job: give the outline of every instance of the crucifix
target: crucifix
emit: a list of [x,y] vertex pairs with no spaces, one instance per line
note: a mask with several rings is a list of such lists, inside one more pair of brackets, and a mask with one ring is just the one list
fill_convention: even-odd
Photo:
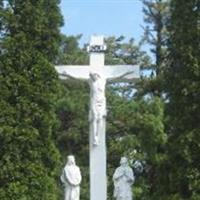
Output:
[[106,47],[103,36],[92,36],[88,50],[90,53],[90,65],[76,66],[78,65],[68,66],[57,66],[55,67],[61,79],[70,79],[70,78],[88,81],[90,86],[90,103],[89,118],[90,128],[89,132],[90,156],[90,200],[107,200],[107,187],[106,164],[106,140],[105,136],[106,130],[106,101],[105,92],[106,82],[116,82],[118,81],[123,82],[132,80],[133,81],[139,79],[139,66],[123,65],[109,66],[111,65],[104,65],[105,58],[104,52],[106,51]]

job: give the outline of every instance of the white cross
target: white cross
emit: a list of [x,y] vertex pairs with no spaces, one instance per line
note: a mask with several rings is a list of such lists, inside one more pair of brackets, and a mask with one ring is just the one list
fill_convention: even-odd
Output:
[[90,53],[90,66],[86,65],[80,66],[76,65],[70,66],[57,66],[55,67],[61,79],[65,79],[72,78],[76,79],[89,81],[90,85],[90,112],[89,116],[90,126],[90,200],[107,200],[107,193],[106,160],[106,145],[105,136],[106,112],[106,108],[105,87],[106,81],[120,81],[120,82],[139,79],[139,66],[123,65],[109,66],[111,65],[104,65],[105,58],[104,57],[104,53],[106,49],[103,36],[92,36],[91,38],[90,45],[88,49]]

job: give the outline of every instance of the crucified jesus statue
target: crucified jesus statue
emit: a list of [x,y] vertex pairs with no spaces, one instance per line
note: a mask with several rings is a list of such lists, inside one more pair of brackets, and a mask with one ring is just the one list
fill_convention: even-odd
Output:
[[104,118],[106,118],[106,104],[105,89],[106,81],[104,77],[98,73],[91,73],[89,74],[90,96],[90,106],[89,117],[89,121],[91,124],[93,131],[93,144],[95,145],[99,145],[99,140]]

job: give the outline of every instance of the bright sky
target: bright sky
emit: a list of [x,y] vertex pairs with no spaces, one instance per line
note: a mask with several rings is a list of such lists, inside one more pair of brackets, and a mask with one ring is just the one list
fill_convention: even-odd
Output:
[[61,0],[61,6],[62,14],[64,18],[65,25],[62,29],[62,32],[68,35],[76,35],[82,33],[83,37],[81,43],[85,43],[89,41],[90,36],[93,34],[99,34],[107,36],[111,36],[113,35],[118,36],[123,35],[127,38],[135,38],[138,42],[143,32],[141,26],[143,23],[142,2],[139,0]]

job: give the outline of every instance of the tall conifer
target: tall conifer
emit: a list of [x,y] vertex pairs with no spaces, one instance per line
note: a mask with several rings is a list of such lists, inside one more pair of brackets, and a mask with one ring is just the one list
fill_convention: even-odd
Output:
[[0,199],[5,200],[53,200],[57,199],[56,194],[57,189],[55,179],[55,174],[59,158],[59,154],[53,142],[53,130],[56,120],[54,112],[56,94],[58,89],[57,78],[53,65],[51,63],[55,58],[57,51],[60,38],[59,28],[62,23],[62,19],[59,8],[59,0],[16,0],[6,0],[1,4],[0,17],[0,25],[1,30],[0,37],[0,108],[0,185]]
[[170,62],[167,71],[165,75],[166,79],[166,86],[168,98],[167,114],[169,115],[169,121],[167,122],[169,137],[169,143],[168,184],[169,188],[165,187],[167,192],[172,195],[170,199],[181,199],[185,198],[195,200],[200,199],[200,161],[199,157],[200,153],[200,136],[199,138],[200,130],[200,50],[200,0],[194,0],[186,1],[182,0],[174,0],[171,4],[171,13],[172,13],[170,26],[169,28],[170,32],[169,49],[170,54],[169,58]]

